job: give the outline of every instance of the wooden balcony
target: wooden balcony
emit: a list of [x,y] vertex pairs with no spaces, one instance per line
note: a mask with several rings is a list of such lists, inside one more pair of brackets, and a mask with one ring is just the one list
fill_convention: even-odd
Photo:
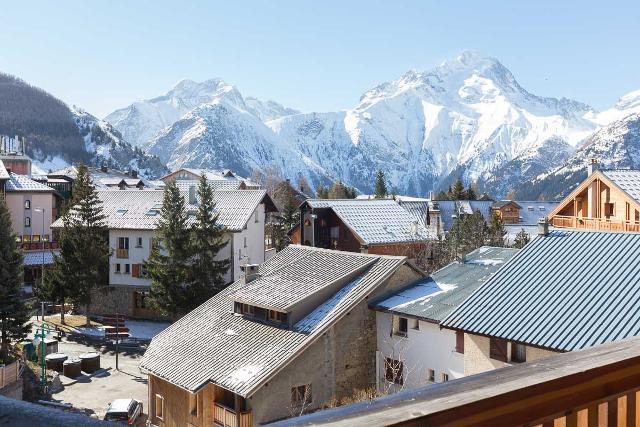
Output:
[[553,227],[560,228],[589,229],[590,230],[618,231],[640,232],[640,222],[636,221],[629,221],[613,219],[564,216],[555,215],[557,216],[552,217],[550,222]]
[[128,259],[129,257],[129,250],[127,249],[116,249],[116,257],[119,259]]
[[214,425],[221,427],[253,427],[252,411],[245,411],[237,412],[232,409],[218,403],[214,403]]
[[306,416],[276,422],[271,426],[330,425],[350,427],[357,425],[377,426],[390,425],[417,426],[464,426],[591,427],[640,426],[640,336],[624,340],[491,371],[436,385],[401,392],[375,400],[318,412]]

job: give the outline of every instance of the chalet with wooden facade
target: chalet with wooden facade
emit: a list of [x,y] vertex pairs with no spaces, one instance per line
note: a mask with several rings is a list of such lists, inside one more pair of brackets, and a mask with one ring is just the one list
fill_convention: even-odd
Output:
[[636,310],[640,303],[640,289],[638,285],[640,266],[637,255],[640,250],[640,233],[606,232],[570,230],[557,230],[546,233],[542,226],[541,234],[521,250],[474,293],[443,320],[442,326],[460,332],[464,332],[464,350],[465,374],[472,374],[502,367],[510,364],[541,359],[559,352],[572,351],[626,338],[640,335],[640,321]]
[[463,260],[454,262],[433,273],[428,277],[420,279],[403,288],[370,303],[370,307],[376,311],[378,353],[378,374],[377,389],[384,394],[402,389],[414,388],[429,384],[445,382],[464,376],[464,332],[440,328],[440,322],[517,253],[518,249],[489,247],[482,247],[466,255]]
[[505,224],[518,224],[520,221],[520,211],[522,208],[522,206],[516,202],[512,200],[502,200],[492,203],[491,209],[501,220]]
[[597,230],[640,231],[640,170],[599,170],[596,162],[592,158],[588,170],[588,177],[549,214],[549,221],[555,228],[571,228]]
[[259,266],[248,266],[245,276],[156,336],[143,356],[140,367],[149,374],[149,420],[153,425],[165,427],[182,426],[254,426],[316,410],[333,398],[349,396],[357,389],[367,389],[375,384],[375,361],[376,339],[375,318],[366,301],[402,287],[425,275],[402,257],[343,252],[296,245],[290,245]]
[[408,256],[412,258],[429,242],[437,240],[437,233],[435,227],[427,227],[394,200],[388,199],[346,199],[342,200],[332,199],[309,199],[300,206],[301,214],[301,224],[289,234],[294,243],[315,247],[354,252]]
[[[154,318],[158,315],[150,309],[146,301],[151,283],[144,270],[144,261],[150,256],[153,239],[155,235],[163,198],[163,190],[104,190],[98,192],[107,221],[109,232],[109,241],[112,252],[109,263],[109,293],[97,292],[92,302],[92,312],[99,314],[114,314],[117,308],[120,313],[135,318]],[[241,267],[245,264],[263,262],[265,255],[265,215],[276,208],[265,190],[220,190],[214,192],[219,224],[225,228],[228,243],[218,254],[220,259],[230,259],[230,267],[225,279],[229,284],[243,275]],[[185,198],[187,211],[189,215],[188,224],[194,224],[198,205],[197,194],[195,185],[182,193]],[[51,227],[58,228],[64,226],[60,218]]]

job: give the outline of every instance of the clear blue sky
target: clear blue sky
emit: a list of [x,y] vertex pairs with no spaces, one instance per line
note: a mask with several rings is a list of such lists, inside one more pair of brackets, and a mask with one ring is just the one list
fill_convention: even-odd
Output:
[[273,100],[306,111],[327,111],[353,107],[362,93],[377,83],[393,79],[409,69],[426,70],[468,48],[502,60],[525,88],[536,94],[579,99],[601,109],[611,106],[621,94],[640,88],[640,2],[552,1],[304,1],[105,1],[47,1],[4,1],[1,10],[0,70],[15,75],[101,117],[135,100],[161,95],[182,78],[202,80],[216,76],[236,85],[243,94]]

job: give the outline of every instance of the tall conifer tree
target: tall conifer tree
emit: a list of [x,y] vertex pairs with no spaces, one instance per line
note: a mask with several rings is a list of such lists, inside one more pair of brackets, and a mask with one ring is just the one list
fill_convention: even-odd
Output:
[[383,198],[387,197],[388,193],[385,176],[384,172],[382,170],[378,170],[376,175],[375,192],[375,198]]
[[16,241],[16,236],[13,232],[10,214],[4,198],[0,196],[0,334],[0,363],[8,363],[11,343],[26,337],[26,329],[24,325],[29,320],[28,311],[20,295],[22,284],[22,257]]

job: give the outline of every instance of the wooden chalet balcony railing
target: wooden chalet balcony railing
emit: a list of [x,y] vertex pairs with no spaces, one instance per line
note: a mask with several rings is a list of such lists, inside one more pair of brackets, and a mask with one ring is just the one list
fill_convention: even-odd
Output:
[[557,228],[572,228],[581,229],[602,230],[623,231],[640,232],[640,222],[601,218],[576,217],[570,216],[559,216],[557,215],[551,218],[551,225]]
[[406,426],[460,426],[595,427],[640,426],[640,336],[629,339],[512,366],[413,390],[406,390],[386,397],[277,422],[270,426],[287,426],[326,425],[351,427],[360,425],[373,426],[399,425]]
[[117,250],[116,248],[116,257],[119,259],[128,259],[129,257],[129,250],[127,249],[122,249],[118,248]]
[[238,413],[235,411],[223,405],[214,402],[214,425],[221,427],[253,427],[252,411],[242,411]]

